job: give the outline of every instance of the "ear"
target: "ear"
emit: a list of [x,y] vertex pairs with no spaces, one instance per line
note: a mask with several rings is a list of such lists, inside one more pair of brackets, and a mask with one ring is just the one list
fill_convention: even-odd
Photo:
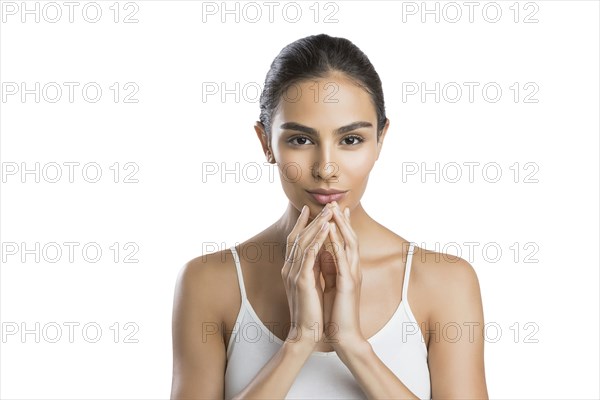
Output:
[[260,121],[256,121],[254,128],[258,138],[259,138],[264,153],[269,163],[274,163],[275,161],[274,156],[270,148],[269,140],[265,131],[265,127]]
[[382,132],[379,138],[378,144],[377,147],[377,156],[376,160],[378,159],[382,148],[385,137],[386,134],[389,127],[390,120],[387,118],[386,117],[386,122],[382,130]]

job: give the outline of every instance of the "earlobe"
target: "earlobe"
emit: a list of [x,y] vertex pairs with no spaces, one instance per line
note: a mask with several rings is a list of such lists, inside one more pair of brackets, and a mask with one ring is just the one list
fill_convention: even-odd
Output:
[[377,156],[376,160],[378,159],[382,148],[385,136],[389,127],[390,120],[387,118],[386,117],[386,122],[383,128],[380,136],[378,142],[377,146],[378,146],[377,152]]
[[259,138],[264,153],[269,163],[274,163],[275,161],[269,145],[269,140],[265,132],[264,126],[261,121],[256,121],[254,128],[258,138]]

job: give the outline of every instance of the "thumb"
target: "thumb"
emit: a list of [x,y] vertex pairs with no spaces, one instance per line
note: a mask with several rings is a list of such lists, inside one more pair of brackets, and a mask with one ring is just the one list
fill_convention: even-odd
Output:
[[320,261],[320,256],[318,255],[322,252],[320,250],[315,259],[313,267],[313,271],[315,280],[315,285],[317,289],[319,289],[320,293],[322,293],[323,289],[321,283],[320,276],[322,273],[322,265]]
[[321,268],[321,272],[323,276],[325,284],[325,287],[323,291],[323,316],[324,326],[323,331],[327,337],[327,333],[332,329],[329,325],[331,320],[336,293],[336,279],[337,273],[335,263],[332,254],[326,251],[318,257]]
[[324,279],[325,285],[324,291],[327,292],[335,289],[336,285],[337,269],[333,255],[328,251],[325,250],[317,257],[319,260],[320,269]]

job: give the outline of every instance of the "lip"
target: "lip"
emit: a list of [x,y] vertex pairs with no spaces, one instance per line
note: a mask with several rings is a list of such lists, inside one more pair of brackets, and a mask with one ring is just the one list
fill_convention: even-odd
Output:
[[326,195],[343,193],[347,192],[347,190],[327,189],[322,189],[318,188],[320,189],[311,190],[307,190],[307,192],[312,193],[322,194]]
[[313,191],[307,191],[320,205],[325,205],[331,202],[335,201],[339,202],[342,198],[344,198],[347,191],[332,190],[334,189],[328,190],[320,189]]

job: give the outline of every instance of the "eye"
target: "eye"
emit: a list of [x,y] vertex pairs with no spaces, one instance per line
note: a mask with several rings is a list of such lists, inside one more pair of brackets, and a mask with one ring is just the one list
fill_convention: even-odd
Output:
[[343,141],[350,139],[353,139],[354,143],[350,143],[350,145],[356,145],[361,143],[365,140],[361,137],[356,135],[349,135],[344,138]]
[[[363,138],[357,135],[349,135],[342,139],[342,142],[346,142],[344,143],[351,146],[355,146],[365,141]],[[295,136],[291,138],[287,141],[287,142],[295,146],[301,146],[307,143],[306,142],[306,141],[311,142],[310,138],[309,138],[305,136]],[[351,139],[353,143],[348,143],[347,140],[348,140]],[[297,140],[301,141],[299,142],[293,142]]]
[[[290,143],[295,146],[301,146],[307,143],[304,142],[306,141],[310,141],[310,139],[308,137],[304,136],[297,136],[290,138],[288,141],[288,143]],[[302,142],[298,143],[294,143],[295,140],[299,140]]]

